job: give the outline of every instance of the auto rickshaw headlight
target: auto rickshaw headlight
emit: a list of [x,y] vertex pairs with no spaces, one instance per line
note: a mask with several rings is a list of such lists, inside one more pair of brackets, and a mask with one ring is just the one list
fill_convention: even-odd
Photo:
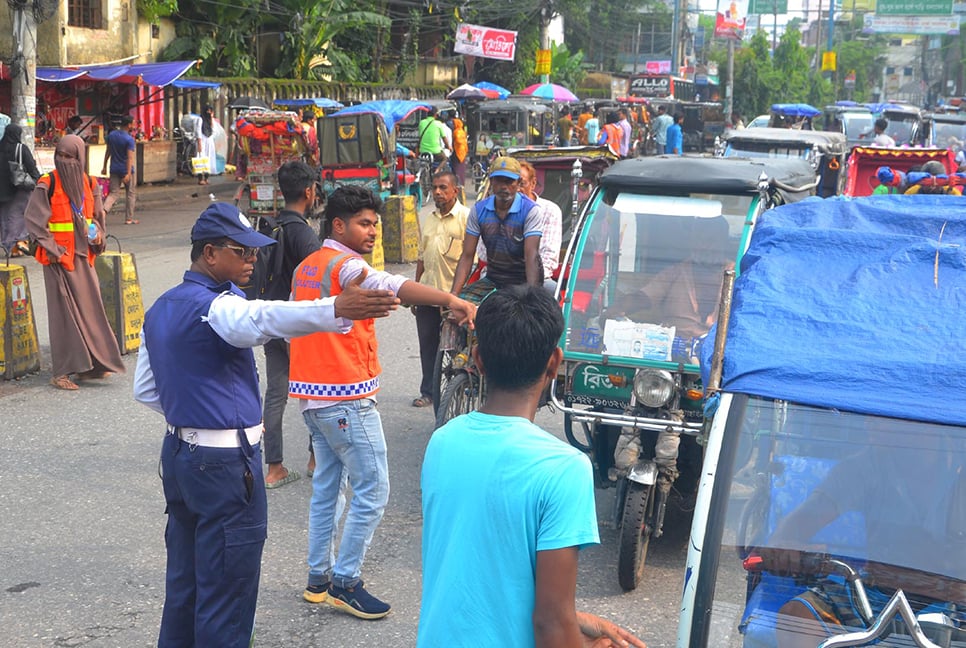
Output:
[[648,407],[655,408],[663,406],[672,398],[674,391],[674,379],[670,372],[663,370],[646,369],[638,372],[634,379],[634,394],[641,403]]

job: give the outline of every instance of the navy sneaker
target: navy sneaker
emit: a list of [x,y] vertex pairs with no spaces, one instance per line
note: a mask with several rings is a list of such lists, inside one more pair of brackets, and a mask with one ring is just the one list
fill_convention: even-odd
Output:
[[315,604],[320,604],[326,602],[328,595],[327,591],[330,583],[326,583],[319,585],[307,585],[307,586],[303,593],[303,599],[308,602]]
[[369,594],[363,587],[361,579],[353,588],[336,587],[334,583],[330,584],[327,593],[325,603],[337,609],[348,613],[359,618],[370,620],[383,618],[390,612],[390,605]]

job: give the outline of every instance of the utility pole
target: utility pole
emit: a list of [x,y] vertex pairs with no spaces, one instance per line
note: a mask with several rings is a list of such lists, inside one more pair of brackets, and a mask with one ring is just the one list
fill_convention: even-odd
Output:
[[634,54],[633,69],[632,74],[636,75],[638,70],[638,62],[640,49],[641,31],[641,24],[642,23],[638,22],[636,35],[635,40]]
[[[553,14],[552,2],[548,1],[541,7],[540,42],[540,49],[545,50],[550,50],[549,27]],[[545,84],[550,82],[550,74],[542,74],[540,77],[540,83]]]
[[[822,46],[822,0],[819,0],[818,7],[818,18],[816,22],[817,26],[816,45],[816,72],[821,72]],[[830,2],[834,2],[834,0],[830,0]]]
[[29,0],[8,0],[13,20],[13,59],[11,67],[11,122],[23,128],[22,140],[32,152],[34,148],[34,132],[36,120],[36,52],[35,48],[36,38],[36,26],[32,4]]
[[733,104],[733,100],[734,84],[733,80],[734,72],[734,62],[735,42],[733,38],[728,38],[728,45],[727,75],[727,81],[725,89],[725,118],[727,122],[731,123],[732,115],[734,111]]

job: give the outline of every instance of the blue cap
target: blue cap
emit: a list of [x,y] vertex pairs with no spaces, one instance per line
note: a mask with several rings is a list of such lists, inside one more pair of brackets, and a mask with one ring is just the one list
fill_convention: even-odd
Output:
[[275,244],[275,240],[254,230],[247,217],[235,206],[225,202],[216,202],[210,204],[201,214],[192,228],[191,233],[191,243],[228,238],[243,246],[250,247],[262,247]]
[[514,158],[506,156],[496,158],[491,164],[489,171],[489,177],[504,177],[513,180],[518,180],[522,169],[519,161]]

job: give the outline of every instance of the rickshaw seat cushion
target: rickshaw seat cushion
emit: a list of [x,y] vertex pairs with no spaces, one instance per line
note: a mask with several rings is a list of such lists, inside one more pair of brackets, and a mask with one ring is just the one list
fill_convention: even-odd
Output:
[[573,291],[571,299],[571,308],[576,311],[583,313],[586,313],[592,299],[592,293],[584,291]]
[[777,645],[776,622],[779,609],[790,600],[808,590],[802,583],[791,577],[778,576],[764,571],[761,576],[761,580],[749,599],[739,629],[743,636],[743,648],[773,648]]
[[400,183],[407,184],[411,184],[415,182],[415,175],[407,172],[397,171],[397,177]]

